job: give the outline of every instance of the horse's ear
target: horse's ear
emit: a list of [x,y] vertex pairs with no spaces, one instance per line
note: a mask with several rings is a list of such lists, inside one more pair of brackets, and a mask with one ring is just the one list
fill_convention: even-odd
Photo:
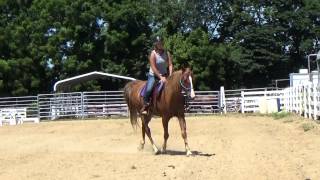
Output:
[[181,67],[183,73],[187,68],[189,68],[190,67],[188,62],[184,62]]

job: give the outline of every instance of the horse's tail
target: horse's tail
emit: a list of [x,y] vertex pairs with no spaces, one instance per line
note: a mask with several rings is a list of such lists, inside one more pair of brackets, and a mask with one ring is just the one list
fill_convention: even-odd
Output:
[[130,120],[132,126],[134,130],[136,130],[138,125],[137,116],[137,110],[134,109],[131,104],[130,98],[134,97],[132,95],[132,82],[128,83],[127,83],[124,88],[124,96],[126,103],[128,107]]

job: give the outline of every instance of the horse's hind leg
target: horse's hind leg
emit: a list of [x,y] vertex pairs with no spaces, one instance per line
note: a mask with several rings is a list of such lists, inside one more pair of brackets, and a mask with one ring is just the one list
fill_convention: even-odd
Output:
[[164,131],[164,140],[162,148],[162,153],[166,153],[167,141],[168,137],[169,139],[168,126],[169,118],[167,118],[163,117],[162,120],[163,127]]
[[[138,125],[137,116],[137,111],[134,109],[130,109],[129,107],[130,111],[130,120],[132,125],[135,130],[136,130]],[[138,150],[143,150],[145,142],[145,130],[143,122],[142,124],[142,129],[141,127],[142,133],[142,139],[140,143],[139,142]]]
[[188,145],[187,135],[186,126],[185,118],[183,117],[178,117],[181,130],[182,137],[184,140],[185,145],[186,153],[187,156],[192,155],[192,151],[191,153],[189,146]]
[[142,139],[140,143],[138,148],[140,151],[144,149],[145,141],[145,127],[143,122],[142,124],[142,129],[141,127],[142,135]]
[[155,145],[153,140],[151,136],[151,131],[148,125],[149,121],[150,123],[151,117],[150,115],[142,115],[141,117],[143,125],[145,129],[145,133],[146,133],[150,141],[150,143],[151,143],[155,154],[159,154],[159,150],[156,145]]

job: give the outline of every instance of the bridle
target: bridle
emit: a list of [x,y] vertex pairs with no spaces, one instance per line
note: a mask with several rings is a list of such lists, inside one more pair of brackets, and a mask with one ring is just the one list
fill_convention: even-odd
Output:
[[183,84],[182,79],[181,77],[179,82],[180,84],[180,85],[185,92],[187,92],[191,90],[191,84],[190,87],[187,87]]
[[189,74],[187,78],[186,76],[187,75],[182,74],[182,76],[180,78],[179,83],[182,89],[182,92],[180,93],[185,94],[187,95],[184,95],[185,109],[185,111],[188,111],[189,109],[189,102],[192,98],[191,97],[191,91],[193,88],[191,84],[191,82],[189,82],[190,86],[188,88],[184,83],[185,79],[188,78],[189,80],[190,81],[191,81],[191,77]]

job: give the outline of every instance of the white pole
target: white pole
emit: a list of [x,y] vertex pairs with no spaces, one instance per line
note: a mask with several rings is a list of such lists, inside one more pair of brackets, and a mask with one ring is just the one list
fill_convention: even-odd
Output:
[[3,120],[2,116],[1,109],[0,112],[0,126],[2,126],[2,118]]
[[304,93],[303,96],[304,111],[304,117],[307,118],[307,85],[304,85],[303,88]]
[[224,86],[221,86],[220,89],[220,96],[219,103],[220,109],[222,106],[223,109],[222,110],[225,115],[227,113],[226,108],[226,104],[225,95]]
[[301,115],[300,114],[300,108],[301,102],[300,93],[300,89],[298,85],[296,92],[297,102],[297,114]]
[[241,91],[241,113],[242,113],[246,112],[244,110],[245,106],[244,102],[245,104],[244,95],[244,91]]
[[317,110],[317,103],[318,105],[317,98],[318,86],[319,88],[318,84],[317,86],[314,86],[313,89],[313,99],[314,111],[314,115],[313,116],[314,120],[317,120],[317,113],[318,115]]
[[293,87],[293,112],[297,113],[297,107],[296,109],[297,104],[296,91],[297,87]]
[[312,112],[311,103],[312,105],[311,100],[312,88],[312,84],[311,83],[308,87],[308,116],[310,120],[312,117]]
[[299,96],[299,87],[296,87],[295,90],[296,104],[296,113],[299,114],[299,110],[300,106],[299,108],[300,101]]
[[289,108],[288,110],[289,107],[288,104],[289,100],[288,102],[289,98],[289,93],[288,95],[289,88],[286,88],[284,91],[283,96],[284,94],[283,100],[284,98],[284,110],[287,112],[289,112]]
[[290,112],[293,112],[293,88],[295,87],[290,87],[289,92],[289,108]]

